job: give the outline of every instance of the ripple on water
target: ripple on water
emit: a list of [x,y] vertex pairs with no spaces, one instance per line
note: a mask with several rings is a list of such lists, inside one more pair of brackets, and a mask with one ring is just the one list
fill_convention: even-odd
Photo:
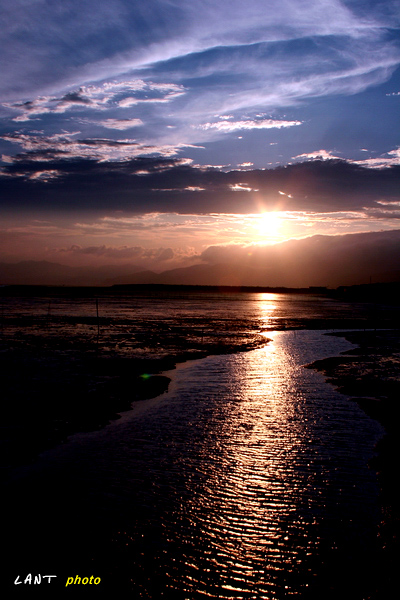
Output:
[[[367,575],[374,556],[374,540],[377,517],[377,488],[374,475],[366,466],[381,431],[359,408],[324,382],[323,376],[301,366],[315,359],[336,354],[350,345],[342,339],[324,337],[320,332],[277,333],[265,348],[242,354],[217,356],[184,364],[174,372],[170,391],[156,400],[140,404],[101,432],[75,436],[64,448],[47,453],[42,460],[43,478],[53,469],[80,493],[79,506],[87,504],[87,516],[95,505],[107,532],[102,542],[107,558],[103,565],[111,578],[117,575],[138,598],[252,598],[263,599],[335,597],[345,584],[351,600],[364,597],[364,586],[370,585]],[[112,542],[106,539],[112,530]]]

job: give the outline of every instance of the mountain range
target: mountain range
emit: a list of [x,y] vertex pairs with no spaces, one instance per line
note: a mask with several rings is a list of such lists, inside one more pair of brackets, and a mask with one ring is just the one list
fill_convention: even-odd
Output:
[[267,286],[305,287],[314,286],[334,287],[374,282],[400,281],[400,230],[331,236],[318,235],[268,246],[249,246],[231,245],[210,247],[200,256],[202,263],[156,273],[131,264],[74,267],[53,262],[32,260],[13,263],[0,263],[0,284],[88,286],[110,286],[118,284],[141,284]]

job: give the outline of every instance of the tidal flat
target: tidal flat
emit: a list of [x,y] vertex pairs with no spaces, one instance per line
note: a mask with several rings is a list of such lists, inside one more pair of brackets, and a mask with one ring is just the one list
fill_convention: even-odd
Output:
[[[41,301],[32,317],[26,304],[8,313],[2,339],[3,386],[6,393],[3,428],[5,455],[4,473],[9,511],[19,522],[10,524],[11,569],[22,561],[26,572],[35,567],[40,573],[46,561],[66,578],[77,565],[96,566],[109,590],[118,585],[138,598],[201,598],[200,589],[215,598],[231,594],[235,598],[278,598],[286,587],[297,598],[336,597],[346,575],[353,576],[350,600],[363,597],[380,600],[393,583],[398,517],[394,491],[397,445],[387,441],[397,428],[399,331],[367,330],[369,309],[355,311],[354,306],[310,298],[291,298],[266,294],[236,297],[182,298],[119,302],[120,310],[98,319],[89,314],[94,302],[79,304],[74,315],[66,314],[65,304]],[[35,539],[47,540],[47,550],[35,553]],[[381,423],[389,434],[382,438],[381,428],[365,412]],[[242,566],[232,567],[238,552]],[[360,577],[367,567],[368,576],[361,585]],[[332,576],[340,566],[343,575]],[[314,314],[317,332],[311,328]]]

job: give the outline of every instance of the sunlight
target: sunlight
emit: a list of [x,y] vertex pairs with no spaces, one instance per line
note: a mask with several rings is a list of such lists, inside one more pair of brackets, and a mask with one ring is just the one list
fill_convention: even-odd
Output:
[[282,224],[282,220],[277,213],[271,212],[265,212],[257,217],[254,227],[258,231],[260,235],[267,236],[277,236],[280,228]]
[[265,330],[270,330],[273,320],[272,318],[277,308],[277,301],[278,295],[273,293],[259,293],[260,307],[260,315],[262,323],[262,335],[268,338],[268,333],[264,333]]
[[[231,403],[229,411],[226,403],[218,402],[208,432],[207,443],[202,444],[199,455],[207,466],[207,477],[202,491],[189,501],[184,511],[192,517],[188,525],[196,536],[200,530],[205,540],[210,559],[210,572],[217,572],[226,578],[225,590],[235,590],[235,595],[230,594],[224,598],[241,598],[249,596],[249,582],[256,564],[257,570],[268,561],[270,575],[285,576],[289,553],[281,539],[290,543],[295,539],[287,524],[293,520],[306,543],[296,546],[296,553],[307,553],[308,531],[305,524],[295,513],[304,484],[301,471],[296,471],[293,461],[300,461],[303,450],[306,424],[302,417],[302,397],[293,394],[292,376],[296,377],[296,365],[292,362],[283,333],[274,332],[273,339],[265,346],[235,359],[224,384]],[[187,587],[204,585],[199,579],[199,564],[187,559],[185,577]],[[276,294],[259,294],[258,303],[262,316],[274,310]],[[267,589],[262,588],[258,598],[271,598]],[[216,371],[219,382],[222,374],[218,365]],[[204,589],[204,597],[214,597]],[[224,546],[221,545],[221,531],[224,538]],[[228,475],[221,479],[221,471]],[[209,380],[209,369],[204,375]],[[172,582],[176,587],[178,579]]]

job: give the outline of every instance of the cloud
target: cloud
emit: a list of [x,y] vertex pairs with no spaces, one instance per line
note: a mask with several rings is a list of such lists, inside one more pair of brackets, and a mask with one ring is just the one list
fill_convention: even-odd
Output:
[[183,86],[175,83],[154,83],[150,81],[146,82],[140,79],[118,81],[108,81],[98,85],[84,85],[69,91],[60,97],[54,96],[40,96],[29,101],[15,102],[3,102],[2,106],[12,112],[18,112],[22,113],[12,119],[16,122],[22,122],[36,119],[42,115],[48,114],[58,115],[69,112],[80,112],[90,110],[103,111],[118,108],[128,108],[137,104],[150,102],[161,103],[167,103],[185,93]]
[[337,156],[331,151],[322,149],[320,150],[308,153],[303,153],[292,158],[298,160],[302,160],[306,161],[313,160],[322,160],[341,159]]
[[[229,184],[229,189],[234,192],[239,192],[241,191],[250,192],[254,190],[247,184],[245,183],[236,183],[234,184]],[[255,190],[253,191],[257,191],[259,190]]]
[[89,246],[83,247],[79,245],[73,245],[67,248],[53,249],[53,252],[57,252],[63,254],[80,255],[111,258],[116,260],[127,259],[137,260],[148,259],[162,262],[173,259],[175,255],[172,248],[146,248],[139,246],[132,246],[134,247],[125,246],[115,247],[103,245],[97,246]]
[[[16,162],[37,161],[77,160],[123,161],[142,156],[172,157],[182,155],[184,147],[192,149],[186,153],[196,162],[225,164],[250,163],[268,165],[283,164],[294,155],[310,160],[310,149],[329,146],[339,150],[318,158],[345,157],[346,145],[339,133],[341,116],[337,107],[328,109],[326,124],[318,129],[311,104],[317,99],[355,95],[387,81],[400,63],[400,47],[393,29],[398,21],[395,10],[384,0],[376,7],[371,3],[368,7],[336,0],[271,0],[266,11],[264,0],[252,0],[251,10],[239,0],[229,0],[229,6],[204,0],[191,2],[150,0],[144,3],[127,0],[65,0],[61,5],[40,0],[15,0],[5,11],[0,41],[4,50],[0,101],[3,133],[1,152],[6,156],[19,153]],[[396,164],[397,157],[372,154],[367,165],[372,168]],[[363,132],[356,144],[375,149],[375,140]],[[203,188],[203,183],[187,182],[186,188]],[[383,98],[387,106],[396,105],[396,98]],[[31,173],[20,169],[20,180]],[[391,139],[386,148],[393,148],[396,140]],[[368,129],[363,119],[358,130]],[[163,189],[175,190],[176,185],[167,185]],[[196,150],[201,145],[204,149],[200,157]],[[261,188],[257,185],[250,185],[253,191]],[[42,165],[42,172],[51,169]]]
[[249,129],[268,129],[277,128],[277,129],[301,125],[302,121],[289,121],[269,119],[265,119],[261,120],[231,121],[221,121],[213,123],[207,123],[199,125],[198,127],[205,130],[210,129],[214,129],[221,132],[228,132]]
[[[15,0],[6,10],[0,38],[3,50],[3,100],[7,108],[22,113],[14,118],[20,122],[41,116],[114,108],[150,110],[167,123],[170,103],[177,102],[172,118],[185,134],[192,123],[203,128],[203,134],[230,130],[225,118],[218,128],[211,118],[216,114],[232,118],[239,129],[269,127],[268,123],[248,126],[239,113],[245,111],[269,111],[299,104],[302,100],[336,94],[354,94],[388,80],[400,62],[400,48],[388,31],[399,23],[395,12],[388,2],[361,8],[336,0],[271,0],[266,11],[264,0],[253,0],[250,11],[240,0],[230,0],[228,11],[225,5],[198,0],[195,4],[160,0],[147,0],[146,5],[128,0],[65,0],[62,5],[40,1]],[[178,140],[185,143],[194,142],[193,137]]]
[[[81,132],[65,132],[60,134],[54,134],[49,136],[34,134],[16,133],[0,136],[3,140],[20,145],[27,152],[14,157],[14,161],[28,160],[32,162],[43,161],[51,161],[59,159],[67,159],[86,158],[100,161],[125,160],[137,156],[152,155],[167,156],[176,156],[182,148],[164,145],[157,146],[139,143],[132,139],[117,140],[102,138],[74,139]],[[126,129],[127,127],[116,127],[118,121],[112,120],[113,128]],[[140,126],[136,119],[135,124],[130,126]],[[127,124],[123,120],[123,125]]]
[[129,129],[143,125],[143,121],[141,119],[137,119],[133,118],[134,119],[109,119],[99,122],[101,126],[106,128],[120,130],[124,130]]
[[[135,214],[156,212],[189,214],[226,213],[246,214],[273,210],[326,212],[364,210],[369,208],[383,209],[379,202],[397,202],[400,198],[400,164],[378,169],[338,160],[313,160],[267,170],[246,170],[246,181],[242,169],[225,171],[219,169],[193,166],[190,160],[176,157],[177,148],[165,148],[165,158],[146,156],[132,158],[132,154],[144,152],[141,147],[129,139],[112,142],[104,140],[72,140],[61,148],[57,146],[58,136],[48,140],[48,148],[35,150],[35,143],[28,135],[27,151],[16,157],[15,162],[4,166],[0,178],[0,194],[3,206],[16,210],[20,207],[35,207],[36,211],[46,208],[69,210],[120,210]],[[58,177],[30,180],[31,174],[55,171]],[[155,152],[157,148],[146,148],[145,152]]]
[[12,119],[16,122],[23,122],[32,120],[37,120],[38,117],[47,114],[60,114],[72,110],[78,109],[79,110],[88,109],[105,110],[104,102],[91,100],[86,94],[84,90],[82,88],[68,93],[61,98],[50,96],[39,97],[29,101],[12,103],[3,103],[3,107],[22,113]]
[[[380,169],[392,166],[400,165],[400,147],[388,152],[387,152],[385,156],[370,158],[359,160],[348,160],[347,162],[370,168]],[[315,160],[339,160],[341,159],[329,150],[319,150],[313,152],[301,154],[293,157],[296,160],[306,161]],[[360,151],[368,152],[367,148]]]
[[32,173],[29,177],[30,180],[39,181],[48,181],[55,178],[59,177],[61,174],[61,172],[53,169],[54,170],[35,171],[37,172]]
[[384,156],[374,158],[370,158],[360,161],[353,161],[361,165],[371,168],[376,168],[380,169],[398,165],[400,164],[400,147],[393,150],[386,153],[386,157]]
[[168,103],[177,98],[181,96],[185,93],[183,90],[178,90],[180,91],[170,92],[163,96],[157,97],[146,98],[132,97],[127,97],[119,101],[118,106],[122,108],[128,108],[142,104],[163,104]]

